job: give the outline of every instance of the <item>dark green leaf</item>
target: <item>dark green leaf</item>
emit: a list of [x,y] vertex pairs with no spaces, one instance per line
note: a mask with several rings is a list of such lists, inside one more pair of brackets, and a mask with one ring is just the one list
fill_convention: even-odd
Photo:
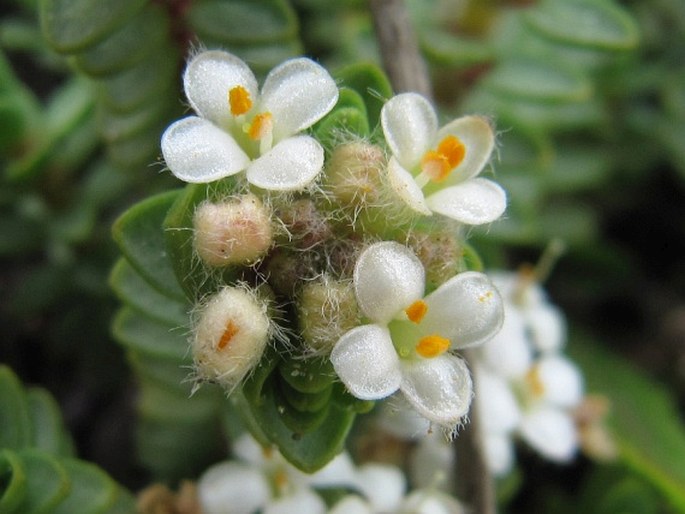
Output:
[[117,314],[113,323],[113,332],[118,341],[126,347],[156,359],[169,360],[180,365],[188,351],[188,343],[185,328],[161,323],[138,313],[130,308],[124,307]]
[[41,514],[51,512],[66,498],[71,488],[71,484],[66,470],[59,460],[35,449],[27,449],[17,452],[27,475],[26,488],[24,498],[18,508],[22,514]]
[[367,138],[370,132],[365,105],[360,95],[353,90],[346,88],[341,88],[338,102],[335,108],[325,117],[315,125],[314,130],[318,140],[326,147],[333,148],[339,143],[348,141],[352,138]]
[[210,386],[202,387],[191,396],[187,392],[166,388],[155,382],[144,380],[140,380],[139,395],[137,403],[137,410],[140,416],[150,420],[165,421],[172,424],[176,421],[183,423],[187,423],[195,420],[200,422],[217,416],[221,403],[225,401],[223,393],[217,388]]
[[427,57],[439,65],[461,68],[488,63],[494,60],[494,53],[487,43],[481,40],[475,40],[469,39],[431,27],[431,29],[419,33],[421,47]]
[[71,514],[78,513],[87,514],[106,513],[111,506],[116,502],[119,494],[128,494],[119,490],[117,485],[108,475],[95,465],[74,459],[63,459],[62,463],[71,481],[71,489],[65,498],[50,514]]
[[5,365],[0,365],[0,420],[0,448],[10,448],[17,449],[29,446],[32,438],[31,425],[31,414],[27,398],[24,389],[13,371]]
[[136,375],[141,379],[149,380],[170,391],[174,391],[179,394],[191,395],[193,387],[192,381],[190,378],[192,361],[189,359],[185,362],[166,359],[161,359],[155,356],[133,350],[127,351],[127,358]]
[[43,32],[49,44],[59,52],[70,53],[85,49],[96,44],[101,41],[124,24],[146,4],[146,0],[120,0],[113,2],[106,0],[40,0],[40,13]]
[[165,234],[162,223],[169,208],[179,195],[180,191],[176,190],[157,195],[137,204],[124,213],[113,225],[113,235],[122,252],[136,271],[156,289],[162,293],[181,302],[185,302],[185,296],[178,284],[166,249]]
[[369,125],[372,130],[379,124],[380,116],[380,112],[383,105],[393,94],[392,88],[389,81],[380,68],[373,64],[362,63],[347,66],[339,70],[334,74],[335,78],[341,81],[342,85],[357,91],[365,102]]
[[190,305],[184,302],[180,302],[162,294],[150,286],[131,266],[125,259],[120,259],[116,264],[110,276],[110,285],[120,299],[129,306],[148,317],[161,322],[171,327],[179,327],[188,326]]
[[169,17],[161,5],[153,4],[148,4],[144,9],[115,32],[101,42],[75,57],[75,63],[83,71],[92,76],[103,76],[122,71],[133,66],[152,53],[160,54],[162,47],[169,37]]
[[0,511],[4,514],[22,513],[18,511],[18,507],[24,500],[27,489],[27,474],[23,463],[19,457],[15,452],[6,449],[0,451]]
[[68,456],[74,456],[74,447],[70,436],[67,431],[58,405],[52,396],[44,390],[39,388],[28,389],[27,395],[31,417],[32,431],[32,439],[31,446],[53,455]]
[[235,44],[245,44],[249,45],[270,42],[275,42],[295,37],[297,33],[297,17],[288,3],[283,0],[236,0],[229,2],[218,0],[203,0],[192,3],[188,15],[189,23],[201,39],[208,38]]
[[609,50],[626,49],[635,47],[638,41],[638,30],[636,24],[629,14],[613,2],[592,0],[545,0],[527,13],[526,20],[535,30],[548,37],[568,44],[600,48]]
[[628,363],[604,350],[594,341],[581,342],[581,337],[575,337],[568,350],[583,369],[589,392],[605,394],[611,402],[610,422],[620,453],[620,457],[637,475],[641,476],[668,497],[671,505],[681,513],[685,510],[685,429],[674,400],[663,386],[645,377]]

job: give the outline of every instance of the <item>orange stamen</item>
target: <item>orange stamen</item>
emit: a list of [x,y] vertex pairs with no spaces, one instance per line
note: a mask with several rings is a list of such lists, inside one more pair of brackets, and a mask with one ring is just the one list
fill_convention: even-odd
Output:
[[217,350],[223,350],[227,346],[228,346],[234,337],[238,332],[238,327],[234,324],[232,320],[229,320],[223,333],[217,345]]
[[438,335],[431,335],[421,338],[416,346],[416,350],[418,354],[425,358],[432,358],[438,356],[447,351],[450,345],[450,341],[447,339]]
[[253,140],[260,140],[270,133],[273,127],[272,115],[268,112],[262,113],[255,116],[251,124],[246,129],[248,136]]
[[460,139],[453,135],[448,135],[439,142],[436,150],[429,150],[424,156],[421,162],[421,169],[432,180],[436,182],[440,182],[446,179],[455,167],[456,168],[464,160],[466,153],[466,148]]
[[525,380],[531,392],[534,397],[538,398],[543,396],[545,392],[545,388],[541,378],[539,370],[539,366],[532,366],[528,371],[525,376]]
[[427,304],[422,300],[417,300],[404,310],[410,321],[417,324],[421,322],[427,312],[428,308]]
[[249,92],[242,86],[236,86],[229,90],[229,102],[231,113],[234,116],[242,115],[248,112],[252,106],[252,101]]

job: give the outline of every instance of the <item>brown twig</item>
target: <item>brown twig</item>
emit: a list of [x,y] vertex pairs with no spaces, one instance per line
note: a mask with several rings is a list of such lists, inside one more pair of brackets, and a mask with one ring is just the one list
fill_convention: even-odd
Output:
[[405,7],[403,0],[370,0],[370,7],[374,22],[375,31],[384,67],[396,93],[412,91],[419,93],[432,100],[432,90],[426,65],[419,51],[416,37]]

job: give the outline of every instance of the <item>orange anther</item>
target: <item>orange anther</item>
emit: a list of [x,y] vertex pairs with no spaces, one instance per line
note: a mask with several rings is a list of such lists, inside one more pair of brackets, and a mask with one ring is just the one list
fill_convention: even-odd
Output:
[[234,336],[238,333],[238,329],[231,319],[229,320],[223,333],[217,345],[217,350],[222,350],[229,345]]
[[464,160],[466,153],[466,148],[460,139],[453,135],[448,135],[440,141],[436,150],[430,150],[426,152],[421,162],[421,170],[435,182],[440,182],[447,178],[453,169],[457,167]]
[[252,101],[249,92],[242,86],[236,86],[229,90],[229,102],[231,113],[232,115],[237,116],[247,113],[252,107]]
[[266,111],[265,113],[261,113],[255,116],[251,124],[247,128],[247,135],[253,140],[260,140],[270,133],[273,127],[272,114]]
[[532,366],[528,371],[525,376],[525,381],[529,388],[534,398],[539,398],[543,396],[545,392],[545,387],[542,381],[540,374],[539,366]]
[[421,338],[416,346],[417,353],[423,357],[428,358],[432,358],[440,355],[449,349],[450,341],[442,336],[436,335],[430,335]]
[[418,300],[414,302],[404,310],[410,321],[419,324],[427,312],[428,308],[427,304],[422,300]]

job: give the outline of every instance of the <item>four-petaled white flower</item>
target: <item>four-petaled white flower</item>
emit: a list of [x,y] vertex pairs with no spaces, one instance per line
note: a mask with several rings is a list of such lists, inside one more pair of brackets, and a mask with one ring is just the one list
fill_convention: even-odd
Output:
[[284,191],[302,189],[314,180],[323,168],[324,153],[320,143],[310,136],[297,134],[317,122],[333,108],[338,98],[338,89],[333,79],[324,68],[307,58],[297,58],[286,61],[272,70],[266,78],[260,95],[256,78],[245,63],[234,55],[223,51],[214,50],[198,53],[189,62],[183,76],[184,89],[189,102],[198,116],[190,116],[173,123],[162,136],[161,147],[166,164],[174,175],[185,182],[206,183],[230,176],[245,170],[248,182],[263,189]]
[[387,169],[390,186],[411,209],[425,215],[430,215],[435,212],[469,225],[477,225],[492,222],[501,216],[506,206],[506,193],[496,182],[476,177],[488,161],[494,147],[494,133],[487,120],[478,116],[463,116],[438,129],[437,114],[427,99],[417,93],[405,93],[394,96],[382,107],[381,122],[386,141],[392,153]]
[[502,300],[486,275],[475,272],[466,272],[456,275],[424,298],[425,272],[420,260],[407,247],[395,242],[387,241],[373,244],[362,252],[355,266],[353,278],[355,293],[361,310],[372,323],[354,328],[343,335],[336,344],[331,354],[331,361],[339,377],[353,395],[361,399],[381,399],[399,390],[419,413],[439,425],[454,427],[468,411],[472,394],[472,384],[466,363],[448,351],[484,343],[500,329],[503,317]]

